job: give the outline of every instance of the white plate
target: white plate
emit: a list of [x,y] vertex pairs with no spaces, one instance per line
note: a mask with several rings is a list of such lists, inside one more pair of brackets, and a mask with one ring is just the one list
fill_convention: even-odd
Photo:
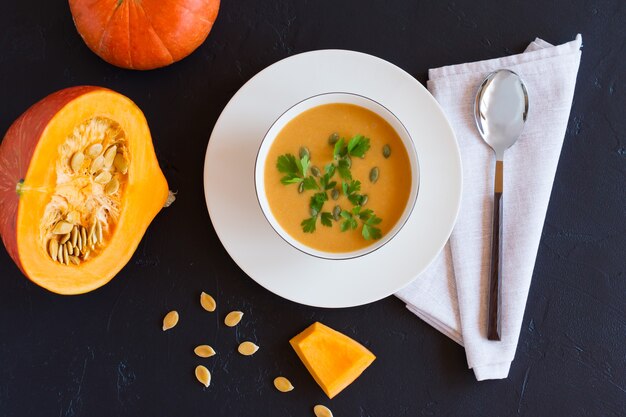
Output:
[[[299,303],[322,307],[349,307],[373,302],[396,292],[425,270],[443,247],[450,234],[458,213],[462,183],[460,155],[453,131],[436,101],[420,83],[403,70],[384,60],[362,53],[340,50],[322,50],[292,56],[270,66],[248,81],[234,96],[223,111],[213,130],[206,153],[204,173],[205,198],[212,223],[224,247],[239,266],[260,285],[280,296]],[[359,94],[380,103],[391,111],[406,127],[414,142],[420,166],[419,192],[413,212],[404,226],[392,240],[378,250],[359,258],[342,260],[329,260],[308,255],[291,246],[276,233],[264,217],[256,197],[254,179],[255,159],[264,135],[283,112],[304,99],[318,94],[338,91]]]

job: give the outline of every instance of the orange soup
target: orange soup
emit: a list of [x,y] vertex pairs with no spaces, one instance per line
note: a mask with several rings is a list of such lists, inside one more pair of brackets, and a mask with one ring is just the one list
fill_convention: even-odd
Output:
[[408,153],[396,131],[381,116],[358,105],[336,103],[317,106],[298,115],[280,131],[270,148],[265,165],[264,182],[267,199],[273,215],[285,231],[302,244],[320,251],[338,253],[352,252],[369,246],[392,230],[403,214],[411,192],[412,178]]

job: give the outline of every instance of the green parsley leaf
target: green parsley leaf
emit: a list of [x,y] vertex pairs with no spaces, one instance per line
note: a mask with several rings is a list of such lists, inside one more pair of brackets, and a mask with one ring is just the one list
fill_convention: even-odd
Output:
[[315,194],[311,197],[309,206],[312,213],[317,213],[313,216],[317,216],[317,215],[321,210],[323,206],[324,202],[328,200],[328,196],[327,196],[326,192],[321,192]]
[[355,135],[349,142],[347,148],[349,155],[357,157],[364,158],[365,154],[370,148],[370,139],[365,137],[362,135]]
[[300,160],[299,166],[300,170],[302,176],[306,176],[310,163],[310,160],[308,154],[305,154]]
[[308,178],[307,176],[304,180],[300,180],[303,182],[303,186],[304,190],[318,190],[320,189],[314,177],[310,176]]
[[321,215],[321,224],[327,227],[332,227],[332,221],[333,217],[332,213],[328,212],[323,212]]
[[369,224],[364,224],[362,230],[362,236],[367,240],[376,240],[381,238],[382,236],[380,229],[373,226],[367,225]]
[[325,166],[325,173],[328,174],[329,178],[332,178],[333,174],[334,175],[336,167],[335,166],[333,163],[330,163]]
[[296,176],[290,175],[288,175],[281,178],[281,183],[285,185],[299,183],[303,181],[302,178]]
[[278,157],[277,164],[277,168],[281,173],[288,174],[293,176],[297,174],[299,170],[296,162],[296,158],[291,154],[286,154]]
[[341,138],[340,140],[336,142],[334,147],[333,154],[334,159],[338,159],[346,155],[347,153],[347,147],[345,146],[345,142],[344,138]]
[[350,170],[350,166],[349,162],[345,159],[340,159],[338,162],[337,166],[337,170],[339,174],[339,175],[343,180],[350,181],[352,180],[352,175]]
[[302,228],[304,233],[313,233],[316,229],[316,222],[317,218],[316,217],[312,217],[306,219],[301,222],[301,226]]

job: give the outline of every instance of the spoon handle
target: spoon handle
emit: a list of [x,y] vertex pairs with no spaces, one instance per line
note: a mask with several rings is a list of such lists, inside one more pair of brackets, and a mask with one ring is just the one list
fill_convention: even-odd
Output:
[[496,161],[496,167],[494,189],[494,204],[493,219],[490,274],[489,287],[488,327],[488,340],[492,340],[497,341],[501,340],[501,289],[502,283],[501,264],[502,234],[503,206],[502,202],[503,184],[503,161]]

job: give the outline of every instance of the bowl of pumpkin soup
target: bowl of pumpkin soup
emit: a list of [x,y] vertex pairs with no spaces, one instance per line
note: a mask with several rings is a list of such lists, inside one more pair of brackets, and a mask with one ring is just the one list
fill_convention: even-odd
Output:
[[365,255],[390,242],[408,220],[416,200],[419,188],[419,164],[413,141],[401,121],[388,109],[378,102],[360,95],[348,93],[325,93],[308,98],[292,106],[275,121],[266,134],[256,155],[255,182],[257,197],[263,214],[276,233],[296,249],[313,256],[329,259],[349,259]]

